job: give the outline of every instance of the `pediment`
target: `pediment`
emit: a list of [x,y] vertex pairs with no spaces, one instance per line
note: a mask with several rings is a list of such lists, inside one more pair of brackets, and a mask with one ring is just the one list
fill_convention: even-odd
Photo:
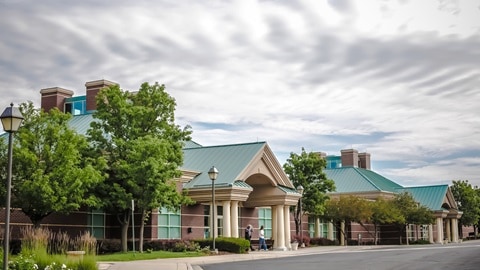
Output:
[[285,173],[282,167],[269,147],[266,143],[262,150],[257,154],[248,165],[241,173],[238,178],[239,179],[244,181],[250,177],[256,174],[261,174],[265,176],[269,179],[272,186],[285,186],[290,188],[294,188],[293,184]]

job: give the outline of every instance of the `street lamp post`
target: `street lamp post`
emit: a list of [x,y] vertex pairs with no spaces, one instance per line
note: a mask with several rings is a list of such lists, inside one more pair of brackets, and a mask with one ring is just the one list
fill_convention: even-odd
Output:
[[301,247],[305,247],[305,245],[303,241],[303,236],[302,219],[302,200],[304,189],[305,188],[301,185],[300,184],[297,188],[297,191],[302,195],[299,200],[299,213],[300,213],[299,217],[300,235]]
[[8,269],[9,238],[10,214],[11,189],[12,167],[13,134],[19,129],[21,124],[23,119],[24,119],[19,109],[13,106],[12,102],[9,107],[6,108],[0,117],[5,132],[9,133],[8,152],[7,178],[6,189],[5,217],[4,241],[3,246],[3,269]]
[[216,226],[215,228],[216,221],[215,214],[216,210],[215,201],[215,188],[214,183],[219,173],[217,169],[213,166],[212,166],[208,172],[209,177],[212,181],[212,219],[211,217],[212,222],[212,226],[213,246],[213,252],[216,252],[215,242]]

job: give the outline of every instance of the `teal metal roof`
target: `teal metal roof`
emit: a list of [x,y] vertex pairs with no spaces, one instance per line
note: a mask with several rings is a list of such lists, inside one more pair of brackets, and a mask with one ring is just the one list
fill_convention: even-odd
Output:
[[67,98],[65,98],[65,102],[83,101],[86,101],[86,95],[82,95],[84,96],[78,96]]
[[382,191],[395,192],[396,189],[403,188],[402,186],[372,171],[360,168],[354,167],[342,167],[340,168],[330,169],[326,169],[325,172],[327,178],[333,180],[335,183],[336,189],[335,193],[369,192],[367,191]]
[[246,183],[246,182],[239,180],[236,181],[232,184],[234,185],[232,186],[244,188],[248,189],[253,190],[253,187]]
[[211,185],[211,181],[207,172],[213,165],[218,169],[219,175],[215,181],[215,185],[221,186],[225,184],[233,185],[236,180],[243,180],[237,178],[259,152],[262,151],[266,144],[265,142],[257,142],[251,143],[204,147],[184,148],[184,163],[181,169],[200,172],[201,173],[183,187],[189,189]]
[[[90,127],[90,123],[95,120],[94,119],[92,114],[85,114],[81,115],[76,115],[71,118],[69,122],[69,124],[70,128],[74,129],[77,133],[84,135],[86,135],[87,131]],[[184,148],[189,148],[202,147],[201,145],[193,141],[186,141],[185,144]]]
[[277,188],[288,194],[299,194],[299,192],[295,189],[283,186],[280,186],[280,184]]
[[395,190],[399,193],[403,192],[407,192],[411,194],[415,200],[422,205],[434,211],[438,210],[442,210],[442,206],[448,189],[448,185],[436,185],[432,186],[407,187]]
[[94,119],[92,114],[81,114],[83,115],[78,115],[74,116],[70,119],[69,124],[70,128],[74,129],[78,134],[86,135],[87,131],[90,127],[90,123],[95,120]]
[[201,145],[193,141],[186,141],[185,144],[184,148],[191,148],[202,147]]

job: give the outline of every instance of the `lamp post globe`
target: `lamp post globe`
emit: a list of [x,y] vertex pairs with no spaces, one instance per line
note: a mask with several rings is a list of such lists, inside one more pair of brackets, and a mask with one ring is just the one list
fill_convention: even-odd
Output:
[[13,137],[13,134],[18,131],[24,118],[19,109],[13,106],[11,102],[10,106],[5,109],[1,115],[0,118],[5,132],[9,133],[8,150],[7,178],[6,187],[5,219],[5,223],[3,247],[3,269],[8,269],[9,240],[10,230],[9,232],[10,222],[10,212],[11,190],[12,166]]
[[212,182],[212,215],[211,219],[212,223],[212,228],[213,248],[213,252],[216,252],[215,241],[216,229],[215,224],[216,226],[216,217],[215,192],[215,187],[214,183],[219,173],[217,169],[213,166],[208,170],[208,175]]

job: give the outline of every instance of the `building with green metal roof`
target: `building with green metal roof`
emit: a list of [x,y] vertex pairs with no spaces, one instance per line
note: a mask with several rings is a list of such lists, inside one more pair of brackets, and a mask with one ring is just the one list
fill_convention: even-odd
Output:
[[[323,155],[327,160],[327,166],[325,173],[328,179],[332,179],[335,183],[336,191],[329,194],[331,198],[349,195],[359,196],[371,200],[375,200],[381,197],[388,199],[393,198],[397,193],[408,192],[421,205],[425,206],[433,212],[436,219],[435,225],[429,225],[421,227],[424,239],[426,234],[430,243],[442,243],[445,241],[458,242],[458,220],[462,214],[458,209],[452,193],[448,185],[439,185],[423,186],[405,187],[371,170],[370,158],[370,154],[366,153],[358,153],[358,151],[353,149],[346,149],[341,151],[341,156],[329,156]],[[355,226],[351,236],[353,240],[357,234],[369,235],[360,226]],[[329,162],[329,160],[334,160],[334,162]]]
[[[273,247],[280,250],[289,249],[293,225],[291,220],[290,207],[296,204],[301,196],[286,175],[267,142],[254,142],[238,144],[203,146],[193,141],[186,141],[183,149],[184,161],[181,167],[182,175],[177,181],[178,190],[186,192],[196,203],[191,206],[183,206],[179,212],[172,212],[165,209],[154,210],[145,227],[145,239],[169,239],[210,237],[214,234],[229,237],[241,237],[245,227],[250,224],[257,228],[263,225],[267,236],[274,240]],[[430,242],[442,243],[446,239],[453,242],[458,241],[457,220],[461,216],[449,187],[445,185],[416,187],[405,187],[371,170],[369,153],[360,153],[353,149],[341,150],[341,156],[324,156],[327,161],[326,176],[335,182],[336,191],[329,194],[332,198],[347,195],[359,196],[372,200],[382,197],[388,199],[401,192],[410,192],[416,201],[432,210],[437,218],[435,225],[430,225],[426,228],[422,227],[422,232],[427,231]],[[95,96],[104,87],[109,87],[117,83],[105,80],[86,82],[86,95],[73,97],[73,91],[57,87],[42,89],[42,109],[58,108],[73,115],[69,125],[80,134],[86,134],[91,122],[95,120],[92,113],[96,109]],[[65,219],[53,220],[48,226],[78,227],[83,230],[88,229],[98,238],[111,238],[115,233],[115,220],[107,213],[92,211],[77,215],[66,223]],[[311,237],[319,236],[319,220],[304,222]],[[322,227],[329,232],[322,235],[335,239],[333,225],[330,223]],[[214,166],[220,172],[214,182],[209,178],[208,171]],[[368,234],[352,224],[350,239],[354,239],[356,234]],[[213,195],[215,195],[215,214],[212,210]],[[258,232],[253,235],[258,237]]]
[[[189,206],[183,206],[179,212],[172,212],[166,209],[154,210],[145,227],[145,239],[203,238],[212,236],[212,231],[217,235],[228,237],[242,237],[244,228],[250,223],[256,228],[263,224],[267,237],[275,239],[273,248],[284,250],[290,248],[291,231],[290,206],[296,205],[301,195],[297,192],[285,173],[267,142],[255,142],[238,144],[203,146],[193,141],[186,141],[183,150],[184,162],[180,168],[182,176],[175,180],[179,191],[184,191],[197,203]],[[55,108],[72,115],[69,125],[80,134],[86,135],[91,122],[95,120],[92,113],[96,108],[95,96],[103,88],[117,84],[107,80],[86,82],[86,95],[73,97],[74,91],[58,87],[41,89],[41,108],[46,111]],[[99,213],[91,212],[89,222],[92,224],[85,224],[95,236],[108,238],[114,233],[108,229],[116,222],[105,212],[103,217]],[[214,182],[209,178],[208,171],[214,166],[220,172]],[[215,199],[215,214],[212,210],[213,194]],[[217,224],[214,230],[212,224]],[[259,233],[254,232],[254,238]]]

